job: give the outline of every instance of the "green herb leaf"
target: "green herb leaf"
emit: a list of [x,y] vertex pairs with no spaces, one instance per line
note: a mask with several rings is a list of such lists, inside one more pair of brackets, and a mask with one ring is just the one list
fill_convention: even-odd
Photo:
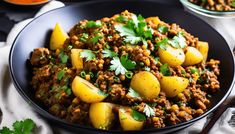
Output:
[[68,55],[65,54],[64,51],[61,51],[59,55],[60,60],[62,64],[66,64],[68,60],[69,56],[68,58]]
[[168,67],[168,64],[164,64],[160,66],[160,72],[165,76],[170,76],[171,74],[171,73]]
[[90,36],[86,33],[83,33],[81,37],[80,36],[80,41],[85,42],[86,42],[89,37]]
[[99,89],[98,94],[99,94],[103,96],[108,96],[108,94],[100,90]]
[[235,0],[233,0],[231,4],[231,6],[235,8]]
[[131,61],[129,58],[128,60],[128,56],[121,56],[121,64],[128,70],[130,70],[135,69],[136,63],[135,61]]
[[116,30],[121,34],[119,35],[126,38],[124,39],[126,43],[127,42],[132,44],[136,44],[141,41],[141,37],[137,37],[134,31],[133,30],[126,27],[122,25],[115,25],[115,30]]
[[102,36],[96,36],[92,38],[91,41],[93,44],[96,44],[99,40],[103,38]]
[[129,20],[125,17],[120,15],[120,17],[119,15],[116,19],[117,22],[125,22]]
[[168,31],[168,27],[164,26],[159,26],[158,29],[159,32],[163,34],[167,33]]
[[111,61],[110,63],[113,65],[110,66],[110,70],[113,71],[115,71],[115,75],[124,74],[127,72],[126,68],[123,66],[119,58],[118,57],[114,57]]
[[102,51],[103,55],[104,58],[108,58],[106,57],[112,58],[117,56],[118,54],[110,50],[106,49]]
[[143,111],[146,115],[148,117],[155,116],[155,113],[153,109],[147,104],[145,104],[144,111]]
[[67,95],[71,95],[72,92],[71,88],[70,88],[66,85],[65,85],[61,88]]
[[94,22],[96,21],[89,21],[86,23],[86,27],[88,28],[97,27],[95,28],[100,28],[102,25],[100,21]]
[[64,77],[65,73],[65,71],[64,70],[60,70],[58,74],[57,75],[57,79],[60,80]]
[[17,122],[13,123],[12,127],[13,125],[13,130],[8,129],[10,128],[4,127],[0,130],[0,132],[2,134],[30,134],[32,131],[36,126],[34,122],[30,119],[26,119],[21,121],[15,121]]
[[139,93],[134,90],[130,87],[129,90],[128,95],[135,98],[138,97],[140,97]]
[[196,68],[194,67],[190,69],[190,73],[193,74],[197,73],[198,74],[199,74],[199,70]]
[[167,49],[166,45],[167,45],[169,40],[167,39],[169,38],[164,38],[164,39],[160,41],[155,45],[156,49],[160,47],[161,49],[166,50]]
[[145,67],[144,70],[150,72],[150,68],[149,67]]
[[80,57],[85,58],[86,58],[86,61],[90,61],[94,59],[95,59],[96,56],[95,55],[91,50],[82,50],[84,51],[80,52]]
[[184,37],[182,32],[180,32],[176,35],[178,36],[174,36],[173,39],[168,41],[169,45],[170,44],[175,48],[185,48],[187,46],[186,41],[186,39]]
[[146,117],[144,116],[145,115],[135,110],[132,110],[131,116],[137,121],[145,121],[146,119]]

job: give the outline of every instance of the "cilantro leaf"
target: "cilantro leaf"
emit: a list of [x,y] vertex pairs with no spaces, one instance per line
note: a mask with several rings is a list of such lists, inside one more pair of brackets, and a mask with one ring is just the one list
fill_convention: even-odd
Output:
[[164,26],[159,26],[158,29],[159,32],[163,34],[167,33],[168,31],[168,27]]
[[80,36],[80,41],[85,42],[86,42],[89,36],[87,33],[83,33],[81,37]]
[[86,23],[86,27],[89,28],[95,27],[100,28],[102,25],[100,21],[94,22],[96,21],[89,21]]
[[1,134],[13,134],[13,131],[11,130],[7,127],[3,127],[0,131]]
[[155,113],[153,109],[147,104],[145,104],[144,111],[143,111],[146,115],[148,117],[155,116]]
[[131,115],[136,121],[145,121],[146,119],[146,117],[144,116],[145,115],[135,110],[132,110]]
[[93,44],[96,44],[99,40],[103,38],[102,36],[96,36],[92,38],[91,41]]
[[71,87],[70,89],[67,85],[65,85],[61,88],[67,95],[71,95],[72,93]]
[[106,93],[101,90],[99,90],[98,93],[100,95],[108,97],[106,96],[110,95]]
[[121,56],[121,64],[128,70],[130,70],[135,69],[136,63],[135,61],[131,61],[129,58],[128,60],[128,56]]
[[68,60],[69,56],[68,58],[68,55],[65,54],[64,51],[61,51],[59,55],[60,60],[62,64],[66,64]]
[[231,4],[232,7],[235,7],[235,0],[233,0]]
[[110,50],[106,49],[102,51],[104,59],[105,58],[110,57],[111,58],[116,57],[118,54]]
[[96,56],[95,55],[91,50],[82,50],[84,51],[80,52],[80,57],[85,58],[86,58],[86,61],[90,61],[94,59],[95,59]]
[[194,67],[190,69],[190,73],[193,74],[197,73],[198,74],[199,74],[199,70],[196,68]]
[[130,87],[129,90],[128,95],[135,98],[136,97],[140,97],[139,93],[134,90]]
[[134,31],[122,25],[115,25],[114,28],[115,26],[115,30],[117,30],[123,38],[124,37],[125,37],[124,41],[132,44],[136,44],[141,41],[141,37],[137,37]]
[[169,38],[164,38],[164,39],[158,42],[157,43],[155,46],[156,48],[160,48],[159,47],[164,50],[166,50],[167,47],[165,46],[167,45],[169,40],[167,39]]
[[118,22],[125,22],[129,20],[125,17],[120,15],[121,16],[118,16],[115,20]]
[[170,76],[171,74],[171,73],[168,67],[168,64],[164,64],[160,66],[160,72],[165,76]]
[[124,74],[127,72],[126,68],[123,66],[119,58],[118,57],[114,57],[111,61],[110,63],[113,65],[110,66],[110,70],[113,71],[115,71],[115,75]]
[[13,123],[13,130],[8,129],[10,128],[4,127],[0,130],[0,132],[2,134],[30,134],[32,131],[36,126],[34,122],[30,119],[26,119],[21,121],[15,121],[17,122]]
[[65,73],[65,71],[64,70],[60,70],[57,75],[57,79],[60,80],[64,77]]
[[168,43],[172,45],[173,47],[178,48],[185,48],[187,46],[186,41],[186,39],[184,37],[182,32],[180,32],[176,35],[178,36],[174,36],[173,39],[168,41]]

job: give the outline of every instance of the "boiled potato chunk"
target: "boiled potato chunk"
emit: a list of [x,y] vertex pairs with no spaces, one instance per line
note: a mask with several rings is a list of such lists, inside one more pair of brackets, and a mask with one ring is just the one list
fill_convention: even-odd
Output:
[[127,111],[123,109],[119,109],[119,119],[121,126],[123,130],[141,130],[143,128],[144,122],[145,121],[138,121],[134,119],[131,115],[131,109],[130,109]]
[[188,66],[197,64],[201,62],[202,62],[203,58],[203,56],[198,49],[197,49],[193,47],[187,47],[185,56],[185,60],[183,64],[184,66]]
[[78,76],[76,76],[73,81],[72,84],[72,90],[75,96],[79,97],[81,100],[87,103],[92,103],[99,102],[103,100],[108,96],[103,94],[102,94],[100,90],[96,87],[87,81]]
[[198,44],[198,49],[202,55],[203,57],[203,62],[206,62],[208,54],[209,48],[208,42],[199,41]]
[[159,53],[160,61],[165,64],[166,62],[169,66],[173,66],[171,67],[182,65],[185,60],[185,55],[182,49],[177,49],[172,47],[168,45],[166,46],[166,50],[159,48],[158,53]]
[[158,79],[151,73],[147,71],[142,71],[136,74],[132,77],[130,85],[132,89],[134,89],[136,91],[142,96],[146,98],[151,98],[149,99],[157,98],[158,95],[160,91],[160,85]]
[[189,80],[186,78],[175,76],[163,76],[160,80],[161,88],[163,92],[165,92],[167,97],[174,97],[180,93],[184,91],[189,84]]
[[67,33],[63,30],[59,23],[56,23],[55,27],[52,33],[50,40],[50,49],[53,50],[59,49],[62,48],[63,45],[65,41],[68,37]]
[[156,25],[158,25],[160,23],[160,19],[157,17],[150,17],[146,18],[146,21],[149,22],[149,21]]
[[113,112],[113,104],[104,102],[97,102],[99,103],[95,103],[91,104],[89,111],[89,116],[92,124],[95,128],[108,130],[111,126],[113,122],[115,116]]
[[83,69],[83,60],[80,56],[80,52],[82,52],[82,49],[71,49],[71,58],[72,66],[75,67],[75,68],[81,70],[79,69]]

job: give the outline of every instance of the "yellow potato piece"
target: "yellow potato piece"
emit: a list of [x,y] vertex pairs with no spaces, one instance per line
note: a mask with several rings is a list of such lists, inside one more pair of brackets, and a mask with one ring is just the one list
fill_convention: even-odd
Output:
[[108,96],[106,95],[104,95],[100,93],[101,91],[96,87],[87,81],[78,76],[76,76],[73,81],[72,84],[72,90],[75,96],[79,97],[81,100],[87,103],[92,103],[99,102],[103,100]]
[[131,113],[126,111],[123,109],[119,109],[119,119],[121,126],[123,130],[141,130],[143,128],[144,122],[145,121],[138,121],[134,119],[131,115]]
[[163,76],[160,80],[161,88],[163,92],[165,92],[167,97],[174,97],[185,90],[189,84],[189,80],[186,78],[175,76]]
[[147,19],[146,17],[146,22],[150,22],[148,21],[155,23],[153,24],[157,25],[161,22],[160,21],[159,17],[148,17]]
[[173,66],[171,67],[182,65],[185,60],[185,55],[182,49],[177,49],[172,47],[168,45],[166,46],[166,50],[159,48],[158,52],[159,54],[160,61],[165,64],[166,62],[169,66]]
[[208,42],[199,41],[198,44],[198,49],[202,55],[203,57],[203,62],[206,62],[208,54],[209,48]]
[[68,37],[67,33],[63,30],[59,23],[56,23],[55,27],[52,33],[50,40],[50,49],[53,50],[59,49],[62,48],[63,45],[65,41]]
[[184,66],[188,66],[197,64],[201,62],[202,62],[203,58],[203,56],[199,51],[199,50],[193,47],[187,47],[185,56],[185,60],[183,64]]
[[157,98],[157,97],[160,92],[160,85],[158,79],[151,73],[146,71],[142,71],[134,75],[132,79],[131,78],[131,82],[130,84],[131,88],[138,92],[140,95],[146,98],[151,98],[149,99]]
[[112,125],[113,121],[115,118],[115,116],[113,112],[113,104],[109,103],[101,102],[97,102],[99,103],[95,103],[91,104],[89,111],[89,116],[92,124],[95,128],[108,130]]
[[82,52],[82,49],[71,49],[71,58],[72,66],[79,70],[82,69],[83,69],[83,60],[80,56],[80,52]]

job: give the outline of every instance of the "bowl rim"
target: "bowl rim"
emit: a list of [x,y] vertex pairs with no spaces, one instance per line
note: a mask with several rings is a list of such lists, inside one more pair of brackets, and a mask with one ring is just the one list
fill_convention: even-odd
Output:
[[[11,47],[9,55],[9,67],[10,75],[13,81],[13,83],[17,90],[27,103],[31,104],[32,107],[36,108],[36,112],[40,114],[44,117],[45,121],[51,119],[51,121],[55,122],[59,125],[62,125],[74,128],[79,128],[88,130],[92,131],[101,132],[122,133],[126,133],[147,132],[147,133],[152,132],[159,132],[165,130],[176,128],[184,128],[191,125],[196,122],[210,114],[228,97],[232,90],[235,82],[235,62],[234,57],[231,57],[233,61],[233,78],[231,84],[226,93],[220,101],[210,109],[204,113],[200,116],[196,117],[191,120],[174,125],[168,126],[161,128],[154,128],[130,131],[114,130],[104,130],[93,128],[93,127],[70,123],[62,119],[51,114],[47,111],[38,105],[28,97],[20,86],[16,79],[16,78],[13,72],[13,61],[12,63],[13,55],[13,51],[16,45],[15,45],[19,37],[24,30],[36,20],[42,16],[46,14],[50,14],[52,12],[62,9],[76,6],[80,6],[92,4],[97,4],[115,1],[116,0],[100,0],[98,1],[92,0],[90,1],[86,1],[67,6],[61,7],[51,10],[36,17],[23,28],[16,37]],[[232,50],[229,46],[228,43],[220,33],[215,30],[215,29],[200,18],[187,12],[185,12],[182,8],[181,10],[186,14],[191,16],[200,21],[209,27],[220,36],[222,37],[222,38],[226,43],[226,47],[228,47],[230,53],[232,56]],[[144,2],[159,4],[161,4],[156,1],[151,0],[147,0]],[[181,9],[180,8],[164,5],[170,8],[177,10]],[[141,2],[143,1],[129,0],[127,1],[130,2]],[[126,2],[126,0],[118,0],[118,2]]]
[[187,0],[180,0],[180,1],[184,6],[189,7],[201,12],[208,14],[220,16],[235,16],[235,10],[227,11],[221,11],[209,10],[202,7],[198,5],[192,3]]
[[17,3],[13,2],[10,0],[2,0],[5,2],[13,5],[20,6],[35,6],[45,4],[51,1],[53,0],[45,0],[40,2],[26,3]]

